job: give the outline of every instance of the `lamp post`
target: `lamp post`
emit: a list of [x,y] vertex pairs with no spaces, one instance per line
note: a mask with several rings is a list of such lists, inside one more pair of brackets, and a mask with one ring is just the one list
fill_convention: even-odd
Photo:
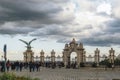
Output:
[[46,59],[46,67],[48,67],[49,61],[49,56],[47,54]]
[[47,54],[46,58],[46,62],[49,62],[49,56]]
[[105,57],[105,70],[107,70],[107,57]]
[[52,61],[50,59],[51,57],[49,55],[48,60],[48,62]]
[[57,61],[57,62],[59,69],[61,66],[61,58],[58,54]]
[[38,60],[38,56],[35,57],[37,63]]

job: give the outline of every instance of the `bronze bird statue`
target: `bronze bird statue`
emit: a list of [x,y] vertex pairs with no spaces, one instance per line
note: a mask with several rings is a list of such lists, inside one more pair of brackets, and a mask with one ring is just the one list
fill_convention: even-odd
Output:
[[26,48],[27,46],[27,50],[31,50],[32,46],[31,48],[31,43],[36,40],[38,39],[35,38],[33,39],[32,40],[28,42],[21,39],[18,39],[27,45]]

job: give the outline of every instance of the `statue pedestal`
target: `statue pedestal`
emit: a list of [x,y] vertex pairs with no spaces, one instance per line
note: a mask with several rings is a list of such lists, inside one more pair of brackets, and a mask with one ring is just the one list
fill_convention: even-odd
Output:
[[24,57],[24,62],[28,62],[32,61],[33,63],[34,60],[34,56],[33,58],[34,52],[31,51],[33,50],[27,50],[23,53]]

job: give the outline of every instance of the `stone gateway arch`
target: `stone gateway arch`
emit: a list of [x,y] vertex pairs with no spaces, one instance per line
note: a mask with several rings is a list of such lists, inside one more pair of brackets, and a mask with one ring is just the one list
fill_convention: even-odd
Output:
[[83,44],[82,43],[78,44],[75,40],[73,37],[73,39],[69,44],[65,44],[65,46],[63,50],[63,62],[65,66],[65,67],[70,66],[71,62],[70,64],[70,56],[72,52],[76,52],[77,56],[76,59],[77,59],[76,63],[78,68],[80,65],[80,63],[84,63],[85,61],[85,52],[83,46]]

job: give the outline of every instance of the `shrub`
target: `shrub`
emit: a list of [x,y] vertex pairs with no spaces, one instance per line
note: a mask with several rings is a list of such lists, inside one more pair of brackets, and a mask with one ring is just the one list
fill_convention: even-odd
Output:
[[82,61],[80,64],[80,67],[85,67],[85,65]]
[[94,62],[92,65],[92,67],[97,67],[97,63]]

